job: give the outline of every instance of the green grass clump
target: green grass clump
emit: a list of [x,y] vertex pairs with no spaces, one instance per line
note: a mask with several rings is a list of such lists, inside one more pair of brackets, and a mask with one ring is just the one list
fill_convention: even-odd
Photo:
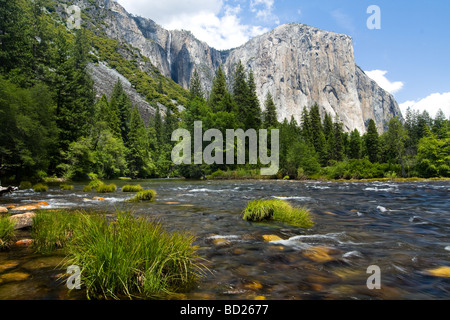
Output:
[[137,193],[134,198],[128,200],[128,202],[133,202],[148,201],[153,202],[156,198],[157,193],[156,192],[155,190],[146,190]]
[[14,230],[15,223],[9,219],[9,215],[3,215],[1,216],[0,217],[0,251],[4,250],[8,248],[12,239],[14,238],[15,234],[15,228]]
[[46,192],[48,191],[48,187],[49,186],[39,183],[33,186],[33,190],[36,192]]
[[99,186],[104,185],[103,181],[102,181],[98,179],[96,179],[92,180],[89,184],[89,186],[93,189],[97,189]]
[[284,222],[296,227],[307,228],[311,228],[313,225],[313,221],[311,220],[309,211],[305,208],[294,208],[286,201],[278,199],[271,199],[269,200],[257,200],[249,202],[249,203],[243,214],[243,219],[247,221],[258,222],[272,220]]
[[29,181],[22,181],[21,183],[20,181],[19,189],[22,190],[27,190],[32,188],[32,183]]
[[56,249],[63,248],[69,241],[79,220],[78,214],[65,210],[59,210],[57,211],[38,211],[36,215],[33,219],[32,236],[34,240],[33,243],[33,248],[36,253],[46,254],[50,253]]
[[89,186],[84,186],[82,191],[85,192],[92,192],[92,187],[88,185]]
[[98,193],[111,193],[116,191],[117,190],[117,186],[115,184],[105,185],[107,184],[102,184],[95,188]]
[[61,190],[66,191],[70,191],[74,189],[74,186],[72,185],[62,184],[64,185],[60,185]]
[[122,192],[140,192],[144,191],[142,187],[139,185],[126,185],[122,187]]
[[109,224],[105,217],[95,216],[84,216],[80,225],[80,230],[68,246],[68,253],[67,264],[83,266],[82,275],[82,282],[85,287],[88,298],[94,297],[113,298],[141,296],[154,297],[183,291],[189,288],[197,280],[201,266],[193,261],[197,260],[196,249],[193,245],[195,237],[181,233],[170,234],[164,230],[160,224],[151,222],[144,218],[136,219],[128,212],[120,212],[115,222]]

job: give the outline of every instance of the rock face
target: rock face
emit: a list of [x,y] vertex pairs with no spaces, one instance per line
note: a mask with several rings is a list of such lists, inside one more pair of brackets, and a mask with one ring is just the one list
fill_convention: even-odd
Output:
[[[117,2],[110,0],[97,0],[102,10],[102,17],[104,30],[108,37],[125,42],[140,50],[160,72],[185,88],[189,87],[190,79],[194,70],[198,71],[205,90],[209,91],[212,80],[219,65],[223,65],[225,72],[230,81],[235,65],[239,60],[254,73],[258,96],[262,106],[268,91],[272,94],[276,103],[279,121],[292,116],[299,122],[303,106],[309,108],[316,102],[323,113],[328,111],[333,117],[338,116],[348,131],[355,129],[365,133],[369,119],[373,117],[381,133],[392,117],[401,116],[401,112],[393,96],[382,89],[363,72],[355,63],[352,38],[346,35],[329,32],[302,24],[295,23],[279,26],[270,32],[252,39],[241,47],[226,51],[219,51],[198,40],[189,31],[168,31],[151,20],[130,15]],[[91,5],[85,0],[73,1],[82,8]]]

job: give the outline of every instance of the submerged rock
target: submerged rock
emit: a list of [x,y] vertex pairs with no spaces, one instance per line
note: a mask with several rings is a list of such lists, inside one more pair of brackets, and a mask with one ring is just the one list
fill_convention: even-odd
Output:
[[27,280],[30,276],[31,275],[23,272],[11,272],[9,273],[8,273],[0,275],[0,284],[4,282],[21,281]]
[[282,241],[283,239],[278,236],[274,235],[263,235],[263,237],[266,243],[267,242],[278,241]]
[[433,269],[426,270],[428,271],[426,272],[430,275],[437,277],[444,277],[449,278],[450,276],[450,267],[442,266],[444,267],[440,267]]
[[316,262],[320,262],[321,263],[331,261],[335,259],[329,255],[331,250],[329,248],[325,247],[315,247],[307,250],[303,255],[312,260]]

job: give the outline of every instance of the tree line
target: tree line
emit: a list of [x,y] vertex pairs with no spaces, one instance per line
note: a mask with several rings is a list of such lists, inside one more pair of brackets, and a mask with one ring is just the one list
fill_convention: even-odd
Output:
[[[278,122],[277,109],[272,96],[269,92],[261,105],[256,93],[256,85],[252,70],[246,70],[241,62],[237,63],[229,84],[222,68],[218,67],[210,92],[205,92],[197,72],[193,72],[189,91],[180,95],[186,96],[185,111],[179,112],[172,104],[165,107],[146,96],[155,109],[155,114],[148,119],[143,119],[118,80],[111,95],[96,99],[92,81],[87,70],[87,64],[99,58],[92,55],[93,43],[86,29],[71,31],[47,13],[53,8],[44,0],[0,0],[0,176],[3,181],[39,180],[49,176],[64,177],[68,179],[86,179],[91,176],[112,179],[120,177],[143,178],[178,176],[196,178],[219,172],[238,170],[249,171],[260,168],[259,164],[237,165],[190,165],[174,166],[171,160],[171,152],[175,143],[171,139],[172,132],[179,127],[193,132],[194,121],[202,121],[204,130],[215,128],[225,133],[225,129],[280,129],[280,171],[277,177],[304,178],[375,178],[389,176],[449,177],[450,173],[449,121],[441,112],[433,119],[427,113],[407,112],[405,123],[395,118],[390,121],[386,132],[379,134],[373,120],[369,120],[367,133],[344,132],[341,121],[328,114],[321,114],[319,106],[304,107],[299,124],[293,118]],[[160,80],[139,84],[145,92],[145,85],[150,86],[149,91],[164,95],[165,88]],[[108,52],[102,51],[102,55],[108,56]]]

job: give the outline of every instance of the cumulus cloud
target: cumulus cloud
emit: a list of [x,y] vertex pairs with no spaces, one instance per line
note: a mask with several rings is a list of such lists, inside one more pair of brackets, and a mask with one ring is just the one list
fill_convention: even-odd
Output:
[[[231,6],[226,3],[227,0],[191,0],[187,1],[173,0],[119,0],[117,1],[126,8],[131,13],[152,19],[157,23],[170,30],[182,29],[191,31],[198,39],[207,43],[216,49],[223,50],[237,47],[245,43],[253,37],[269,31],[268,29],[261,26],[248,25],[242,22],[239,16],[241,12],[240,5]],[[263,3],[272,3],[271,9],[273,5],[273,0],[254,0]]]
[[426,111],[431,115],[429,116],[435,117],[440,108],[444,113],[447,118],[450,118],[450,92],[446,93],[434,93],[427,97],[418,101],[407,101],[399,105],[399,106],[404,116],[409,108],[412,110],[421,112]]
[[381,70],[373,70],[371,71],[365,71],[366,75],[373,80],[382,88],[392,94],[393,94],[399,91],[403,88],[404,84],[404,83],[400,81],[392,82],[388,79],[386,77],[387,71]]
[[273,13],[274,7],[274,0],[251,0],[250,3],[250,10],[255,13],[257,18],[260,18],[266,21],[272,21],[276,23],[277,24],[279,24],[279,20],[277,16]]

